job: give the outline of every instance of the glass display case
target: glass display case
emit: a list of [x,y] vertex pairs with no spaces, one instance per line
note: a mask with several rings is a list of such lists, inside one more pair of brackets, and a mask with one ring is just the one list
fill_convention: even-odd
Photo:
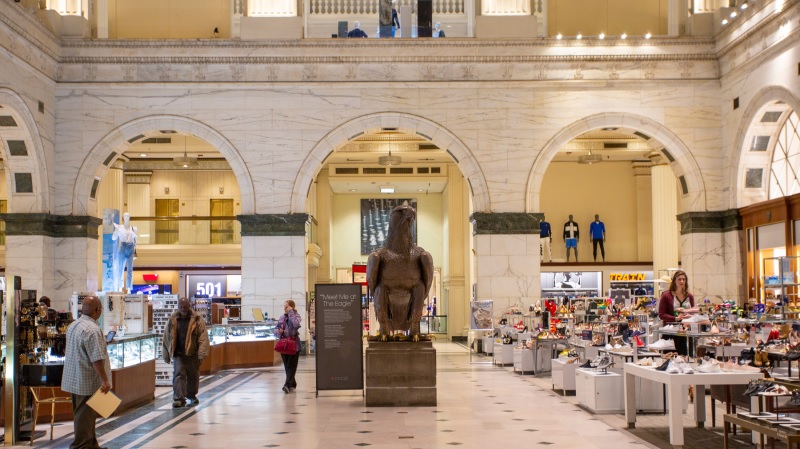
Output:
[[277,322],[273,320],[269,320],[264,322],[242,322],[230,323],[226,325],[216,324],[208,328],[209,338],[212,345],[228,342],[237,342],[263,340],[275,340],[274,332]]
[[765,258],[763,261],[762,280],[763,290],[762,302],[771,301],[775,302],[779,306],[783,304],[790,304],[794,305],[797,301],[798,291],[798,270],[800,266],[798,262],[799,257],[795,256],[790,256],[786,257],[781,257]]
[[153,334],[143,334],[141,335],[127,335],[123,337],[117,338],[107,345],[110,358],[111,369],[117,369],[124,368],[155,359],[156,340],[157,336]]

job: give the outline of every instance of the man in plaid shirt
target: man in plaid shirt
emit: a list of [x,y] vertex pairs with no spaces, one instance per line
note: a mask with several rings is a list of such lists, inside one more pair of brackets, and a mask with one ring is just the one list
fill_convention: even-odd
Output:
[[61,390],[71,393],[74,417],[74,440],[69,449],[101,449],[96,437],[95,424],[98,414],[86,403],[98,389],[107,394],[111,388],[111,371],[105,339],[96,320],[102,315],[102,303],[97,296],[88,296],[82,301],[82,316],[68,327],[66,335],[66,351]]

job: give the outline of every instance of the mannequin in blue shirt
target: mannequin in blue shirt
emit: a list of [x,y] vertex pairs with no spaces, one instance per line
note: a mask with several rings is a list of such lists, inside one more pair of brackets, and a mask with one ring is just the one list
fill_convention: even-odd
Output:
[[605,242],[605,228],[604,223],[599,220],[599,215],[595,214],[595,219],[590,225],[590,236],[592,241],[593,247],[593,253],[594,259],[596,262],[597,252],[597,247],[599,243],[603,260],[605,262],[604,240]]
[[540,223],[540,253],[541,261],[543,262],[546,254],[548,261],[552,262],[551,244],[552,240],[552,235],[551,226],[549,222],[545,221],[544,214]]

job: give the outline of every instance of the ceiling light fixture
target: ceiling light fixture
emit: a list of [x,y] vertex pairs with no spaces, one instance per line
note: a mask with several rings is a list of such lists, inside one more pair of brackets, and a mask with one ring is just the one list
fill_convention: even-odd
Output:
[[563,34],[559,33],[556,35],[556,39],[561,40],[563,36],[561,35]]
[[624,32],[621,36],[621,40],[622,38],[623,40],[627,38],[627,34],[625,33]]
[[727,19],[723,19],[721,23],[722,26],[723,24],[723,26],[728,24],[728,20]]
[[395,188],[391,186],[381,186],[380,188],[380,192],[382,193],[389,194],[395,193]]
[[744,3],[740,6],[741,11],[742,10],[746,10],[748,8],[748,4],[746,2]]
[[578,157],[578,163],[583,164],[592,165],[590,164],[598,163],[602,162],[602,156],[598,154],[592,154],[591,149],[587,155],[582,155]]
[[605,34],[601,32],[598,37],[599,37],[599,39],[603,40],[605,38]]
[[582,39],[582,35],[580,32],[576,37],[577,40],[581,40]]
[[142,153],[141,155],[140,153],[140,157],[147,157],[147,154]]
[[183,157],[177,157],[173,158],[173,165],[177,167],[186,169],[198,166],[199,165],[196,157],[188,157],[187,152],[187,138],[188,137],[184,136],[184,153]]
[[730,18],[735,18],[737,16],[737,12],[736,11],[732,11],[730,14]]
[[646,33],[645,38],[646,39],[650,39],[652,37],[651,33],[647,32],[649,33]]
[[391,150],[391,143],[390,145],[389,152],[388,156],[381,156],[377,159],[379,164],[385,166],[394,166],[402,164],[402,159],[398,156],[393,156]]

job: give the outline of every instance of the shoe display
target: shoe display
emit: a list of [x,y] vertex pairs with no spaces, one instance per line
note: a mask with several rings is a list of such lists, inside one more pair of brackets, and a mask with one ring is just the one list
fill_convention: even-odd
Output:
[[715,359],[705,358],[701,364],[697,367],[696,371],[702,373],[717,373],[721,372],[721,368],[719,362]]
[[690,317],[690,318],[682,320],[683,325],[684,324],[689,323],[689,324],[698,323],[696,324],[710,323],[710,321],[708,315],[702,314],[695,314]]
[[786,396],[790,394],[789,390],[785,387],[781,385],[773,384],[759,393],[759,394],[767,396]]
[[643,358],[636,361],[636,365],[641,366],[653,366],[654,362],[652,358],[646,357],[648,358]]
[[664,371],[670,374],[678,374],[682,373],[682,370],[674,360],[671,360]]
[[675,347],[674,340],[661,339],[649,345],[649,349],[654,350],[672,350],[676,349]]
[[602,370],[602,369],[606,369],[613,364],[611,360],[611,357],[607,355],[603,355],[597,365],[597,369]]

